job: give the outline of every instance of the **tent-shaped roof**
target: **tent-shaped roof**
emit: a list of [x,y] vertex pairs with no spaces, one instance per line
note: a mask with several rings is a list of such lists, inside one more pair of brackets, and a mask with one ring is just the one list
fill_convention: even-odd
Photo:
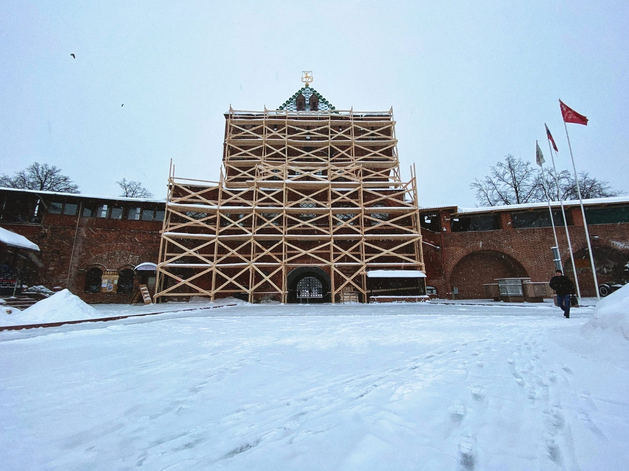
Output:
[[306,85],[296,92],[290,97],[283,104],[278,107],[278,110],[297,111],[297,99],[301,94],[305,99],[305,103],[306,109],[303,111],[314,111],[316,110],[310,110],[309,104],[312,95],[315,95],[318,100],[318,108],[316,111],[334,111],[335,107],[324,98],[318,91],[306,84]]

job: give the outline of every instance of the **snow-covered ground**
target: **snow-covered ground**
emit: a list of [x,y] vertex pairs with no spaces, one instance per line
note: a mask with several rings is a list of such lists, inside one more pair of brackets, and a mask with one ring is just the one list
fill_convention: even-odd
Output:
[[[66,470],[325,470],[626,470],[629,462],[629,329],[629,290],[627,286],[602,301],[599,306],[574,309],[570,320],[549,304],[487,305],[433,303],[365,305],[246,305],[185,311],[195,305],[165,305],[172,311],[151,316],[50,328],[0,332],[0,465],[1,469]],[[94,306],[98,318],[144,311],[156,308]]]

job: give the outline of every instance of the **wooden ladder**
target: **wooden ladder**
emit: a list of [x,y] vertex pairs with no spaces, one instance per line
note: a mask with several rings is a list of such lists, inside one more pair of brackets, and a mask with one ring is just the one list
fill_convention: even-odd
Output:
[[132,299],[131,304],[135,303],[138,299],[141,294],[142,297],[145,305],[150,304],[152,304],[152,301],[151,296],[148,289],[146,285],[139,285],[139,290],[135,292],[135,293]]

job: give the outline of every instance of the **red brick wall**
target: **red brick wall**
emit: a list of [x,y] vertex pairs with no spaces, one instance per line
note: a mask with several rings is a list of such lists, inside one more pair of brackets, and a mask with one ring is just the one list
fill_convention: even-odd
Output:
[[6,229],[22,235],[38,245],[41,252],[37,254],[43,265],[39,270],[35,270],[30,275],[30,284],[41,284],[51,289],[55,287],[67,288],[88,303],[130,302],[131,295],[107,293],[84,293],[86,271],[95,265],[103,270],[120,270],[124,268],[132,268],[142,262],[158,262],[161,222],[102,219],[81,217],[77,228],[77,216],[47,215],[43,217],[42,224],[2,224]]
[[[3,223],[3,227],[24,236],[40,246],[41,251],[38,255],[44,266],[31,274],[31,283],[54,287],[68,288],[87,302],[129,302],[130,295],[84,293],[85,276],[88,269],[94,266],[110,270],[128,269],[144,261],[158,262],[161,222],[81,218],[77,227],[77,217],[47,214],[41,224]],[[459,289],[459,297],[486,298],[483,284],[503,276],[528,276],[534,281],[548,281],[555,270],[550,248],[555,245],[552,228],[512,229],[510,213],[500,212],[500,229],[491,231],[465,232],[450,232],[450,210],[441,210],[440,215],[441,232],[422,230],[424,259],[427,273],[427,284],[437,288],[439,297],[449,298],[454,285]],[[618,277],[618,264],[624,265],[629,258],[629,223],[589,225],[598,276],[598,284],[614,280]],[[595,288],[590,268],[584,229],[581,225],[569,226],[583,296],[595,296]],[[563,227],[558,227],[557,231],[563,264],[567,273],[572,276],[568,245]],[[579,208],[570,208],[575,225],[582,221]]]
[[[427,271],[427,284],[437,287],[440,298],[450,298],[454,285],[459,289],[460,297],[485,298],[483,284],[509,273],[518,273],[510,260],[515,260],[522,268],[524,274],[516,276],[528,276],[534,281],[548,281],[555,271],[551,249],[555,244],[552,228],[537,228],[515,229],[511,228],[509,213],[501,213],[500,225],[506,228],[491,231],[451,232],[449,224],[441,224],[447,230],[440,233],[422,230],[423,239],[433,245],[424,244],[424,255]],[[616,258],[623,266],[629,257],[629,223],[589,225],[599,285],[618,276],[609,269],[611,259]],[[569,225],[569,229],[573,252],[576,253],[579,282],[583,296],[595,296],[596,292],[590,267],[585,234],[583,225]],[[557,227],[558,240],[563,265],[566,272],[572,277],[569,249],[564,227]],[[504,254],[505,263],[489,262],[491,253]],[[582,221],[579,207],[570,209],[576,224]],[[442,221],[449,222],[449,215],[442,210]]]

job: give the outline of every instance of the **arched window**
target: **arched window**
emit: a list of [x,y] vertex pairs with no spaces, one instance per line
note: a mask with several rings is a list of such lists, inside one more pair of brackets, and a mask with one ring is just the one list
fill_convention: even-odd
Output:
[[85,282],[84,291],[90,293],[96,293],[100,292],[103,271],[95,266],[87,271],[86,276]]
[[[374,226],[382,223],[379,221],[386,221],[390,218],[388,213],[372,213],[371,215],[374,219],[371,220],[371,225]],[[376,204],[372,207],[385,208],[386,206],[382,204]]]
[[[300,208],[305,209],[317,208],[317,204],[315,200],[310,198],[309,198],[302,200],[299,204]],[[300,219],[304,220],[311,219],[317,216],[313,213],[304,213],[299,215]]]
[[120,294],[130,294],[133,292],[134,280],[134,271],[131,269],[124,269],[119,272],[118,286],[117,291]]
[[347,213],[343,214],[336,214],[337,220],[336,224],[339,225],[343,224],[343,222],[349,222],[350,225],[355,225],[356,220],[352,219],[354,215],[350,213]]

